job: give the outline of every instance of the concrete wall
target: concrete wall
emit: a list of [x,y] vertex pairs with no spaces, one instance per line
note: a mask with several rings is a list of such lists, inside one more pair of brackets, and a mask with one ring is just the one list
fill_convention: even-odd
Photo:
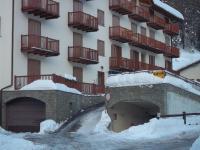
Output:
[[[111,99],[106,102],[106,106],[108,113],[112,119],[111,127],[114,131],[118,132],[123,130],[131,126],[131,124],[140,124],[145,122],[152,117],[155,117],[159,111],[162,115],[173,114],[179,114],[183,112],[190,113],[196,113],[200,112],[200,96],[169,84],[164,83],[160,84],[141,86],[119,87],[110,88]],[[117,120],[113,119],[115,118],[114,114],[117,114]]]
[[28,97],[36,99],[41,101],[45,103],[46,105],[46,119],[52,119],[58,122],[63,121],[70,118],[71,117],[81,110],[104,102],[104,97],[100,96],[86,96],[69,93],[58,91],[51,90],[49,91],[9,91],[3,92],[3,112],[2,116],[3,120],[2,126],[5,127],[6,121],[6,117],[5,119],[6,113],[6,103],[7,103],[15,99],[17,99],[21,97]]
[[[135,47],[131,47],[127,44],[123,44],[109,39],[109,27],[112,26],[112,14],[120,16],[120,25],[129,29],[131,29],[131,22],[137,23],[138,27],[138,33],[140,33],[141,26],[146,27],[147,29],[147,33],[148,37],[150,28],[144,23],[140,23],[129,19],[127,15],[122,16],[113,12],[109,10],[109,0],[97,0],[89,1],[84,3],[84,12],[92,15],[97,17],[97,10],[99,9],[104,11],[105,15],[105,26],[99,26],[99,31],[97,32],[87,33],[73,29],[68,27],[68,12],[73,11],[73,0],[58,0],[60,3],[60,17],[57,19],[46,20],[39,17],[29,14],[21,12],[21,0],[15,0],[15,15],[14,48],[14,75],[27,75],[27,62],[28,58],[37,59],[41,61],[41,74],[45,74],[56,73],[60,75],[69,74],[73,74],[73,66],[79,66],[83,68],[83,82],[97,83],[97,72],[101,71],[105,72],[106,78],[109,70],[109,58],[111,55],[111,44],[114,43],[122,47],[122,56],[130,59],[130,49],[132,48],[142,53],[146,53],[146,62],[150,61],[148,55],[154,55],[156,58],[155,63],[159,66],[164,67],[165,57],[161,54],[155,54],[147,50],[142,49]],[[32,55],[28,55],[21,52],[21,34],[28,34],[28,18],[37,20],[41,22],[42,37],[43,36],[60,40],[60,55],[58,56],[49,58]],[[8,84],[10,80],[10,56],[11,34],[11,0],[6,0],[0,7],[0,15],[2,18],[2,37],[0,37],[0,50],[3,55],[0,56],[0,88]],[[97,49],[97,39],[105,41],[105,57],[100,56],[99,59],[100,63],[96,65],[85,65],[74,63],[72,63],[67,60],[68,56],[68,46],[72,46],[73,42],[73,32],[78,32],[83,34],[83,46],[90,48]],[[155,30],[156,34],[156,39],[160,41],[165,42],[164,35],[162,30]]]
[[188,68],[181,71],[180,70],[180,75],[190,79],[196,79],[194,80],[199,79],[200,79],[200,63],[196,64]]

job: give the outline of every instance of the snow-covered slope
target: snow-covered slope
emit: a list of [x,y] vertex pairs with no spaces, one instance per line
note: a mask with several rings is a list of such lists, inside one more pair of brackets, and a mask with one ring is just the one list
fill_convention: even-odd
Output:
[[181,79],[176,77],[169,74],[165,74],[167,75],[163,78],[160,78],[153,75],[152,73],[146,72],[141,71],[141,72],[130,73],[124,74],[113,75],[107,78],[106,85],[110,87],[117,87],[130,86],[147,85],[157,84],[166,83],[170,84],[188,91],[194,93],[198,95],[200,95],[200,91],[194,88],[194,87],[192,84],[185,81]]
[[167,4],[162,2],[159,0],[153,0],[154,5],[155,5],[168,12],[174,16],[182,20],[184,20],[184,18],[182,14],[177,10]]
[[173,59],[173,69],[175,70],[179,70],[198,61],[200,61],[200,52],[196,50],[190,50],[190,51],[188,50],[180,49],[180,57],[178,58]]
[[189,149],[192,150],[199,150],[200,148],[200,136],[199,139],[198,137],[194,143],[193,143],[191,148]]

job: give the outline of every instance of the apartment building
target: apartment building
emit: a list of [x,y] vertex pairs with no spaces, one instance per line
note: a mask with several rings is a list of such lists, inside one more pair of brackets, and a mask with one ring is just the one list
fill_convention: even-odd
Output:
[[97,90],[97,93],[102,92],[104,82],[109,73],[120,73],[118,72],[152,69],[166,69],[172,71],[171,59],[179,56],[179,49],[173,46],[171,40],[173,36],[178,35],[179,29],[178,22],[184,19],[176,10],[167,5],[169,9],[165,9],[166,4],[160,2],[161,6],[155,3],[157,0],[100,0],[27,0],[9,0],[5,1],[1,0],[4,5],[0,5],[0,49],[1,53],[0,58],[0,88],[9,87],[5,89],[19,89],[25,85],[37,79],[53,78],[39,75],[50,75],[55,74],[59,77],[64,77],[66,74],[75,76],[78,82],[84,85],[81,91],[91,93],[90,89]]

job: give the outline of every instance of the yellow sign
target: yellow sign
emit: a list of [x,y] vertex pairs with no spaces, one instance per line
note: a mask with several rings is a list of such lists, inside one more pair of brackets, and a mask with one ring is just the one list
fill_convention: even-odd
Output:
[[153,75],[158,77],[163,78],[167,75],[166,74],[164,70],[156,70],[158,71],[153,71]]

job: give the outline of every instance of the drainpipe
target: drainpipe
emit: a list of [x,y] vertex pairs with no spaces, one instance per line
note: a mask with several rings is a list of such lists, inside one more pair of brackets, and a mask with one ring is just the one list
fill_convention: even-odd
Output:
[[14,0],[12,0],[12,28],[11,39],[12,37],[11,42],[11,73],[10,80],[10,84],[6,86],[1,89],[0,90],[0,125],[2,125],[2,120],[3,122],[2,118],[2,114],[3,110],[2,112],[3,101],[2,97],[3,91],[4,90],[13,86],[13,63],[14,59],[13,61],[14,57],[14,7],[15,5]]

